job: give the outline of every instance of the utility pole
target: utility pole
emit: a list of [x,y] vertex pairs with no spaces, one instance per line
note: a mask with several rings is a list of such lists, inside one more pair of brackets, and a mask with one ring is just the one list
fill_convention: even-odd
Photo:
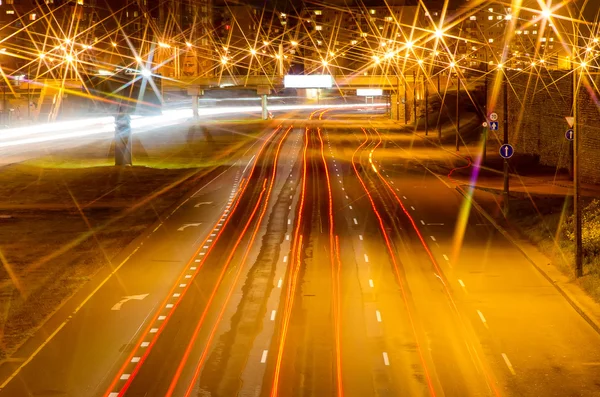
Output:
[[[508,110],[508,75],[504,73],[502,84],[503,92],[503,108],[504,112],[503,121],[504,124],[503,129],[504,131],[503,144],[508,144],[509,135]],[[504,158],[504,186],[503,190],[504,204],[504,211],[505,217],[508,213],[509,209],[509,167],[508,158]]]
[[405,77],[405,82],[404,87],[405,85],[404,96],[404,107],[405,125],[408,124],[409,117],[408,116],[408,99],[407,95],[408,89],[408,82],[406,78]]
[[580,197],[580,167],[579,156],[580,144],[578,122],[578,104],[579,82],[578,74],[580,73],[579,69],[572,72],[573,83],[573,128],[573,163],[574,202],[574,213],[575,217],[574,228],[576,251],[575,255],[576,263],[576,277],[583,277],[583,260],[582,237],[582,207]]
[[[440,106],[439,111],[437,123],[438,125],[438,138],[441,143],[442,135],[442,125],[441,121],[442,107],[442,103],[440,102]],[[439,72],[437,78],[437,86],[438,96],[440,97],[440,101],[441,101],[442,96],[441,95],[440,83],[441,77],[441,72]]]
[[487,50],[486,48],[485,53],[485,64],[484,87],[484,92],[485,97],[484,108],[486,125],[483,129],[483,136],[482,159],[482,164],[485,165],[486,163],[487,155],[486,157],[487,149],[488,129],[487,122],[490,122],[487,120],[488,116],[488,78],[489,68]]
[[416,71],[413,71],[413,109],[415,121],[415,131],[417,128],[417,121],[418,123],[417,114],[417,94],[416,96],[417,91],[416,84],[417,86],[416,75]]
[[457,66],[457,88],[456,109],[456,151],[459,151],[459,147],[460,127],[460,113],[459,109],[460,95],[461,82],[459,73],[460,71]]
[[428,90],[426,77],[423,74],[423,79],[425,102],[425,134],[427,137],[429,128],[428,119]]

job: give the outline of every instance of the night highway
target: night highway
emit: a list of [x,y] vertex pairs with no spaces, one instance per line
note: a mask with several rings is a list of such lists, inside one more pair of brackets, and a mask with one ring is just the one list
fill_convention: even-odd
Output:
[[[323,123],[301,128],[284,122],[263,134],[230,168],[180,203],[167,220],[149,235],[96,291],[24,362],[13,362],[13,374],[2,386],[0,396],[52,395],[81,396],[378,396],[438,395],[459,396],[545,396],[598,395],[600,336],[504,236],[464,200],[430,155],[433,149],[411,133],[379,131],[368,119],[377,117],[377,111],[340,111],[323,109],[308,116]],[[347,120],[346,127],[332,124],[329,120]]]

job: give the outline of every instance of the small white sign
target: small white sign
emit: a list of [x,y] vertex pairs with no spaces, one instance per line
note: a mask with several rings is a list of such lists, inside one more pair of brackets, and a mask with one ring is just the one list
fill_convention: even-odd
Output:
[[284,84],[285,88],[331,88],[333,85],[333,79],[331,75],[285,75],[284,78]]
[[383,90],[381,89],[357,89],[357,96],[379,96],[383,95]]
[[489,115],[491,116],[489,116],[491,121],[497,121],[498,119],[498,114],[494,112]]

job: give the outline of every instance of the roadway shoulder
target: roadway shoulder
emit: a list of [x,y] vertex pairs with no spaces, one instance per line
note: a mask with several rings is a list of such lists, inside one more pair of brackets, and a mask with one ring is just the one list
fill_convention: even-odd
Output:
[[456,189],[465,199],[470,200],[473,206],[505,237],[521,252],[524,256],[557,290],[573,308],[596,332],[600,333],[600,304],[597,303],[577,285],[571,282],[568,277],[561,273],[540,250],[531,243],[521,238],[517,237],[506,228],[499,224],[490,213],[463,189],[457,187]]

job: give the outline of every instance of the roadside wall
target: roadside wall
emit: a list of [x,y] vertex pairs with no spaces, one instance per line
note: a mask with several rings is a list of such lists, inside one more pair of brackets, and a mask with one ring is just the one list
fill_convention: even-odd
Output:
[[[514,147],[516,153],[533,155],[538,158],[540,164],[569,170],[571,166],[571,143],[564,138],[568,125],[564,117],[571,115],[572,99],[572,76],[569,71],[550,71],[540,68],[517,72],[509,72],[508,118],[509,126],[509,141]],[[598,89],[591,88],[600,85],[600,75],[587,76],[587,83],[582,83],[579,92],[579,135],[581,139],[581,176],[583,182],[600,184],[600,113],[598,105]],[[488,114],[495,110],[498,114],[501,126],[499,131],[489,133],[489,144],[499,146],[503,139],[504,117],[502,85],[493,72],[488,75]]]

